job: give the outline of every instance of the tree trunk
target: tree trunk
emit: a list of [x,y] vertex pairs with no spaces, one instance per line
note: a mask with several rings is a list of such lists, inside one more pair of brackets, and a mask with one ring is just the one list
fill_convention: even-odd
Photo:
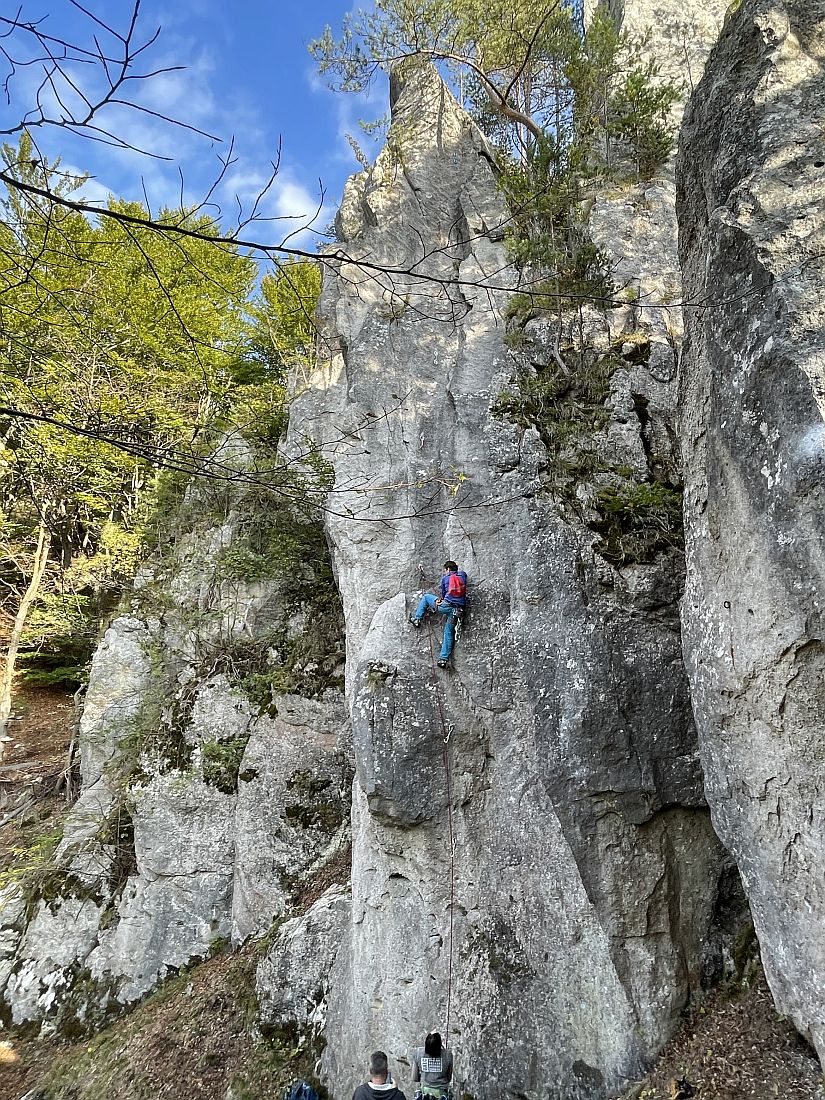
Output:
[[21,635],[32,603],[37,596],[46,569],[52,536],[41,519],[30,582],[22,598],[12,627],[0,691],[0,761],[3,757],[6,743],[10,740],[7,733],[8,723],[11,710],[12,682]]

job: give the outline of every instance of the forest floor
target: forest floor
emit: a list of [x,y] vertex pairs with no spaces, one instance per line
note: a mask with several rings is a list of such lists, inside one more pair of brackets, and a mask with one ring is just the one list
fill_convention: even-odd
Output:
[[[287,1082],[308,1075],[307,1055],[287,1033],[262,1037],[256,1026],[255,969],[266,947],[266,939],[201,962],[167,981],[146,1000],[93,1037],[73,1042],[20,1030],[0,1031],[0,1100],[119,1100],[195,1100],[278,1100]],[[672,1100],[674,1080],[688,1080],[698,1100],[770,1100],[825,1100],[822,1072],[811,1049],[776,1011],[757,961],[747,985],[720,987],[709,992],[686,1013],[680,1029],[646,1077],[625,1094],[626,1100]],[[23,690],[17,695],[16,720],[3,764],[16,770],[0,773],[8,806],[25,789],[30,809],[0,828],[0,878],[41,843],[41,838],[56,834],[66,807],[65,796],[53,790],[65,767],[75,719],[71,695],[56,689]],[[347,877],[346,857],[298,901],[303,908],[310,904],[333,879]]]
[[93,1038],[71,1043],[11,1033],[5,1043],[0,1038],[0,1100],[16,1100],[31,1093],[32,1100],[120,1100],[222,1100],[229,1095],[234,1100],[279,1100],[286,1083],[307,1073],[301,1051],[282,1037],[265,1038],[255,1033],[255,970],[261,954],[260,943],[204,962],[168,981],[142,1003]]
[[19,683],[15,687],[9,734],[12,739],[6,746],[0,765],[0,884],[5,872],[27,860],[28,855],[49,844],[68,808],[65,791],[65,775],[68,763],[68,754],[77,722],[72,693],[58,687],[28,687]]
[[[672,1100],[677,1096],[693,1095],[699,1100],[767,1100],[777,1097],[787,1100],[824,1100],[823,1073],[813,1051],[790,1023],[777,1014],[760,963],[756,960],[748,985],[725,984],[710,991],[686,1012],[681,1027],[662,1053],[647,1078],[624,1094],[626,1100]],[[687,1080],[693,1091],[680,1093],[673,1083]]]

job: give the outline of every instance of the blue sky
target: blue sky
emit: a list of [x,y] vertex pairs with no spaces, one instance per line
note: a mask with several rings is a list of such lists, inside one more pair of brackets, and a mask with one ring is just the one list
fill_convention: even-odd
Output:
[[[345,0],[234,0],[144,0],[139,25],[144,40],[160,25],[160,38],[145,56],[148,68],[184,65],[186,71],[162,74],[135,88],[134,96],[147,108],[177,118],[223,139],[218,143],[117,106],[108,109],[102,121],[121,137],[171,158],[166,162],[76,138],[62,130],[38,130],[38,146],[51,159],[60,154],[64,167],[91,173],[85,196],[102,202],[110,191],[126,198],[142,200],[144,192],[152,206],[179,205],[182,171],[185,202],[199,201],[216,177],[232,136],[235,140],[235,161],[216,195],[227,221],[238,218],[236,196],[247,213],[281,146],[280,170],[263,209],[266,217],[295,219],[256,226],[254,237],[274,242],[303,225],[303,219],[323,205],[315,226],[322,230],[332,218],[346,177],[359,169],[344,135],[358,132],[357,119],[379,117],[386,111],[386,90],[382,82],[364,99],[329,91],[317,74],[306,44],[328,24],[339,31],[344,13],[353,5]],[[39,27],[55,36],[89,44],[94,25],[66,0],[23,0],[23,19],[44,19]],[[33,103],[43,67],[20,68],[10,83],[11,104],[0,103],[0,127],[16,122]],[[89,9],[111,26],[126,29],[131,11],[131,0],[90,0]],[[90,89],[93,78],[87,66],[75,70]],[[312,248],[313,235],[304,231],[294,243]]]

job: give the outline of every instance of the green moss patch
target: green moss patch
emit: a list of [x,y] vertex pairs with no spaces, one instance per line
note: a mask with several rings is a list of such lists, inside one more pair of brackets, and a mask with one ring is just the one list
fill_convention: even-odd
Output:
[[[548,454],[547,488],[601,537],[594,549],[613,565],[653,561],[658,553],[683,546],[682,493],[678,487],[653,480],[639,482],[630,467],[611,464],[605,457],[604,431],[612,418],[606,402],[610,394],[610,376],[621,367],[646,361],[650,353],[649,339],[642,333],[624,337],[607,351],[569,346],[559,348],[563,367],[553,360],[548,364],[532,362],[519,368],[513,387],[501,393],[491,407],[491,415],[537,431]],[[582,484],[589,486],[584,507],[577,491]],[[528,350],[535,350],[528,339]]]
[[204,780],[207,784],[214,786],[223,793],[232,794],[237,790],[241,762],[249,739],[247,735],[225,741],[207,741],[202,746],[202,772]]
[[595,504],[600,518],[591,525],[602,537],[596,548],[605,559],[616,565],[650,561],[661,551],[683,546],[682,491],[655,483],[626,484],[618,488],[600,489],[595,498]]
[[286,784],[287,789],[296,796],[296,801],[286,805],[284,809],[284,817],[290,824],[304,828],[319,828],[331,835],[340,828],[349,809],[349,805],[341,795],[341,791],[331,790],[332,779],[314,775],[309,769],[293,772]]
[[554,362],[547,365],[532,365],[518,371],[515,387],[500,394],[491,408],[492,415],[500,419],[507,419],[523,427],[534,427],[538,432],[552,461],[558,465],[564,451],[574,442],[600,431],[611,418],[604,404],[610,392],[610,376],[622,361],[614,352],[600,353],[590,349],[580,352],[571,347],[564,347],[560,352],[566,371]]

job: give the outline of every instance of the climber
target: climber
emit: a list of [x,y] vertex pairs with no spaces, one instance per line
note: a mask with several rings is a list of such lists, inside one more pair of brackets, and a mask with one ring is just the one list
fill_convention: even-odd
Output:
[[411,1054],[412,1074],[412,1081],[417,1084],[416,1099],[431,1097],[442,1100],[450,1095],[450,1085],[453,1067],[452,1053],[443,1047],[440,1033],[436,1032],[426,1035],[424,1047],[415,1049]]
[[439,597],[430,592],[423,593],[416,612],[409,620],[414,627],[420,627],[423,619],[428,610],[447,615],[440,655],[437,663],[440,668],[447,667],[454,645],[456,623],[466,604],[467,574],[459,570],[455,561],[448,560],[444,563]]
[[369,1068],[370,1078],[368,1082],[358,1086],[354,1092],[352,1100],[406,1100],[405,1094],[397,1088],[390,1074],[387,1055],[381,1051],[376,1051],[371,1055]]

